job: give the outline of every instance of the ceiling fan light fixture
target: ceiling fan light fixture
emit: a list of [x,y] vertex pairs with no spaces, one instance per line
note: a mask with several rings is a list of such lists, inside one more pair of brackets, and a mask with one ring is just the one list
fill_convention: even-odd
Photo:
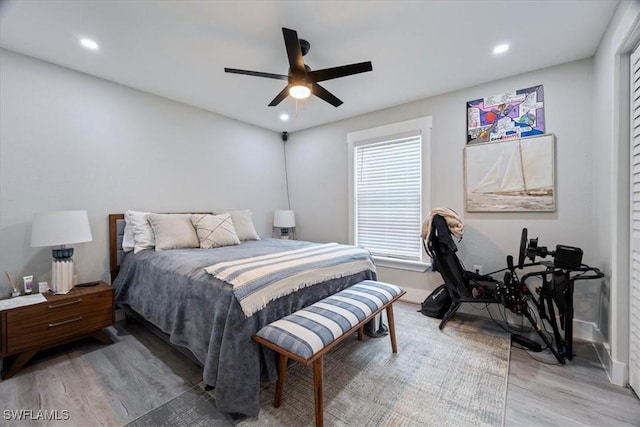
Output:
[[292,85],[289,89],[289,95],[297,99],[305,99],[309,97],[311,93],[311,90],[309,86],[305,84],[294,84],[296,85]]

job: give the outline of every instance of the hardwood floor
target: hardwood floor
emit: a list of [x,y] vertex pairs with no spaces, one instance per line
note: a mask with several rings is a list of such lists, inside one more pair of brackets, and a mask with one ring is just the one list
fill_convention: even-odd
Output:
[[509,374],[505,420],[505,426],[640,426],[640,402],[631,389],[611,385],[604,369],[599,361],[593,343],[574,341],[574,358],[565,365],[560,365],[549,353],[535,353],[512,347]]
[[[113,339],[115,344],[103,345],[87,339],[56,348],[37,354],[30,363],[13,377],[0,382],[0,426],[121,426],[174,398],[186,390],[201,382],[201,369],[191,361],[140,325],[119,323],[105,330]],[[54,416],[58,420],[46,421],[38,420],[38,410],[57,411]],[[27,419],[14,420],[8,410],[21,411],[33,411],[19,414]],[[66,420],[63,411],[67,411]]]
[[[535,352],[526,350],[516,344],[511,347],[505,418],[505,426],[531,427],[556,426],[570,427],[577,426],[640,426],[640,400],[632,389],[612,385],[597,355],[594,345],[589,342],[574,340],[573,345],[574,357],[562,366],[549,351]],[[484,318],[479,324],[486,329],[501,331],[499,327],[489,319]],[[456,316],[478,318],[471,313],[457,313]],[[534,332],[527,337],[537,342],[541,341]]]
[[[139,325],[128,325],[120,322],[107,330],[116,343],[107,346],[86,340],[48,351],[36,356],[32,362],[14,377],[0,382],[0,426],[92,426],[96,425],[121,426],[176,397],[201,381],[201,369],[184,356]],[[558,364],[549,353],[530,353],[512,346],[508,385],[505,419],[505,426],[640,426],[640,402],[631,389],[611,385],[592,345],[585,342],[575,342],[574,347],[575,357],[564,366]],[[61,419],[45,422],[41,420],[25,421],[11,421],[6,418],[5,410],[36,410],[68,410],[68,420]],[[396,303],[396,318],[405,310],[417,310],[416,304]]]

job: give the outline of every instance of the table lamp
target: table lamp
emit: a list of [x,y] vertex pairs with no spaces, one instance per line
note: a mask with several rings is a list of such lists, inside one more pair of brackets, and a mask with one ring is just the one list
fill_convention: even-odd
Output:
[[73,288],[73,248],[66,247],[66,245],[92,241],[92,237],[87,212],[83,210],[70,210],[66,211],[54,211],[35,214],[32,225],[31,247],[61,246],[52,250],[53,259],[52,266],[51,288],[56,293],[67,293]]
[[295,215],[293,210],[275,210],[274,215],[273,226],[280,229],[280,237],[283,239],[289,239],[289,230],[295,227]]

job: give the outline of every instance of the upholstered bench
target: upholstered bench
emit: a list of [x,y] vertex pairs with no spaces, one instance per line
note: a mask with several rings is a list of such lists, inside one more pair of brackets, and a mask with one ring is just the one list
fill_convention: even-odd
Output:
[[288,358],[307,366],[313,363],[314,377],[314,393],[316,426],[323,426],[323,398],[322,393],[323,355],[345,338],[354,332],[358,331],[358,340],[362,340],[364,325],[377,314],[386,308],[389,326],[389,332],[393,353],[397,353],[397,348],[392,304],[406,292],[395,285],[369,280],[365,280],[272,323],[264,327],[253,336],[254,340],[274,350],[279,354],[277,383],[273,407],[280,406]]

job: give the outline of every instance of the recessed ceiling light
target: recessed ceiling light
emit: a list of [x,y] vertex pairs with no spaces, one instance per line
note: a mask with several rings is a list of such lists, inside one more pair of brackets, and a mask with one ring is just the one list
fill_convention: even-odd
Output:
[[81,38],[83,39],[80,39],[80,44],[86,48],[92,50],[97,50],[99,49],[99,45],[94,41],[90,39],[85,38]]
[[509,50],[509,45],[507,44],[501,44],[494,47],[493,52],[495,54],[500,54],[504,53]]
[[283,121],[288,121],[289,119],[289,115],[285,113],[282,113],[280,116],[280,120]]

